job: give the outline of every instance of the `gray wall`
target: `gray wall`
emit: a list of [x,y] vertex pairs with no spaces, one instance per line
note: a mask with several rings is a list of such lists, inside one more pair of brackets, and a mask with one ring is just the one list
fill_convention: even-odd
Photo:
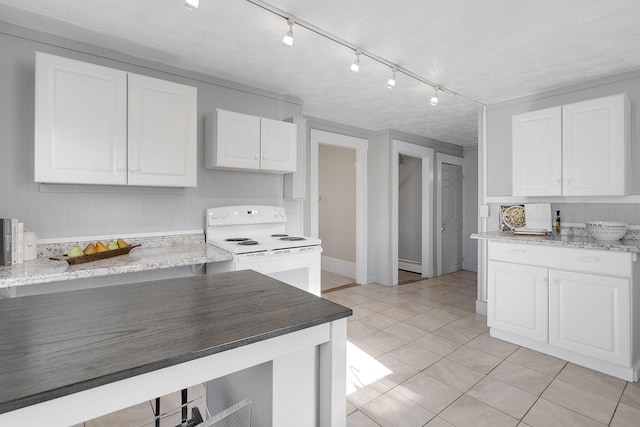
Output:
[[[301,101],[283,97],[236,84],[78,43],[0,23],[0,50],[2,57],[0,64],[0,123],[0,217],[19,218],[42,239],[98,235],[111,235],[188,230],[202,230],[204,226],[204,210],[209,207],[246,203],[257,203],[282,205],[282,175],[228,171],[205,170],[203,164],[203,116],[217,108],[221,108],[281,120],[302,114]],[[88,186],[84,185],[41,185],[33,182],[33,146],[34,72],[35,51],[40,51],[194,86],[198,88],[198,188],[178,189]]]

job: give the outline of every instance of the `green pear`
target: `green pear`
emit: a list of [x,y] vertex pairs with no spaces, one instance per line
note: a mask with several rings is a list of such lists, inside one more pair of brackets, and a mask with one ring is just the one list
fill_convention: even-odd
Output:
[[109,241],[107,245],[107,248],[110,250],[118,249],[118,245],[113,239]]
[[83,250],[77,245],[74,245],[69,251],[67,255],[69,257],[74,257],[83,256],[84,254]]

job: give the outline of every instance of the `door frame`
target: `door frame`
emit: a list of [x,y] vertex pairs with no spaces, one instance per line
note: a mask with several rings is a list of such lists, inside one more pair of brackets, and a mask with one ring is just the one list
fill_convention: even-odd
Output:
[[[442,251],[443,240],[441,224],[442,224],[442,209],[441,211],[443,193],[442,184],[442,165],[445,163],[460,166],[462,170],[462,178],[464,183],[464,176],[465,172],[464,167],[464,158],[441,153],[437,153],[436,156],[437,179],[436,194],[436,233],[437,245],[436,249],[437,257],[437,262],[436,275],[439,276],[442,274],[443,264],[443,256]],[[464,185],[463,186],[463,205],[464,203]],[[464,207],[462,207],[463,211],[464,213]]]
[[368,140],[315,129],[310,129],[310,231],[311,237],[319,237],[318,199],[319,195],[319,168],[318,164],[319,156],[319,145],[323,144],[356,150],[356,274],[356,284],[367,284],[367,256],[368,243],[367,230],[368,226],[367,207],[367,160]]
[[433,198],[433,173],[434,149],[394,139],[392,143],[391,168],[391,206],[391,261],[392,285],[398,285],[398,248],[399,232],[398,228],[399,208],[399,168],[398,163],[400,154],[421,159],[422,171],[422,237],[421,241],[422,277],[433,277],[433,225],[432,220]]

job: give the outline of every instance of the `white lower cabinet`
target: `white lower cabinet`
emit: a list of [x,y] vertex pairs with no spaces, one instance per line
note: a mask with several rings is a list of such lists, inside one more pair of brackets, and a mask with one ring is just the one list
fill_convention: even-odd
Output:
[[488,279],[488,323],[492,336],[543,352],[626,380],[637,381],[640,368],[640,325],[635,326],[640,298],[637,291],[638,269],[634,254],[622,252],[555,247],[489,241]]
[[538,341],[547,342],[548,336],[548,300],[547,269],[539,267],[495,261],[489,263],[488,270],[489,279],[488,284],[488,293],[494,297],[488,308],[488,326],[497,328],[527,337]]
[[630,309],[630,279],[600,276],[565,271],[549,270],[549,343],[554,346],[628,367],[630,366],[630,328],[631,324]]

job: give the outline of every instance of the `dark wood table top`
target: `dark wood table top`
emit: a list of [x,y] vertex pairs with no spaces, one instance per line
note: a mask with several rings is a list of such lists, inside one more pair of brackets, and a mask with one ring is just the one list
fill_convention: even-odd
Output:
[[249,344],[350,316],[351,310],[253,271],[248,270],[212,275],[173,279],[0,300],[0,414],[9,411]]

